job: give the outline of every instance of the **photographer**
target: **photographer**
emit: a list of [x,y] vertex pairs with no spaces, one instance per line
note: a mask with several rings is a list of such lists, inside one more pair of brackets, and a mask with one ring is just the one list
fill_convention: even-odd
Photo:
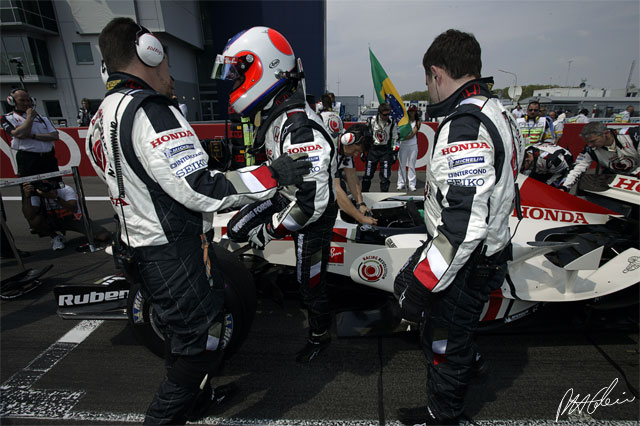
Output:
[[[65,245],[64,232],[70,231],[86,234],[82,219],[82,214],[79,208],[77,194],[73,188],[62,184],[63,186],[51,180],[42,180],[23,184],[23,192],[22,211],[31,228],[41,237],[48,236],[52,237],[52,247],[53,251],[63,249]],[[101,226],[89,221],[93,231],[96,241],[106,242],[111,239],[109,231]]]

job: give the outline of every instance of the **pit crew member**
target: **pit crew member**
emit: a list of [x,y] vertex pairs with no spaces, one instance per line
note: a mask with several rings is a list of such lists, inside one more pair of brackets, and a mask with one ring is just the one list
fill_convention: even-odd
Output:
[[[352,217],[357,221],[364,224],[376,225],[377,221],[372,215],[371,211],[363,200],[360,184],[355,169],[353,158],[369,151],[372,145],[373,141],[369,125],[363,123],[355,123],[340,138],[340,142],[338,146],[338,174],[334,180],[334,185],[337,201],[340,209]],[[351,194],[354,202],[349,198],[343,187],[343,180]]]
[[520,172],[537,180],[553,186],[558,187],[567,175],[573,163],[573,157],[569,150],[556,145],[546,144],[536,144],[526,148],[522,165]]
[[371,181],[375,173],[379,162],[380,166],[380,192],[389,192],[391,169],[396,159],[397,153],[398,130],[395,122],[391,117],[391,107],[385,103],[381,103],[378,108],[378,114],[368,120],[374,140],[372,148],[366,156],[365,172],[362,181],[362,192],[369,192]]
[[210,382],[222,358],[220,339],[209,335],[209,330],[220,327],[223,315],[224,288],[208,250],[212,232],[212,213],[223,208],[234,208],[253,201],[272,197],[278,186],[300,182],[309,169],[310,162],[297,162],[286,156],[270,165],[243,169],[225,174],[207,170],[208,158],[191,126],[170,99],[172,86],[167,59],[162,45],[154,35],[129,18],[113,18],[99,35],[99,45],[108,74],[107,93],[88,129],[86,151],[96,172],[107,184],[113,206],[120,220],[122,245],[117,253],[131,276],[140,282],[143,296],[150,301],[162,327],[166,344],[166,375],[146,413],[145,424],[181,424],[204,416],[210,406],[227,399],[229,387],[212,388]]
[[333,141],[321,119],[309,106],[306,100],[301,62],[295,58],[293,50],[283,35],[268,27],[253,27],[230,39],[222,54],[218,55],[213,75],[217,78],[234,80],[234,88],[230,95],[230,109],[255,121],[258,115],[261,120],[254,141],[255,150],[264,145],[269,160],[275,161],[285,153],[306,152],[312,164],[310,172],[301,184],[282,187],[275,196],[268,200],[254,203],[241,209],[228,224],[227,233],[232,240],[240,242],[248,241],[255,249],[263,249],[273,239],[292,235],[295,243],[297,279],[303,302],[308,312],[309,332],[307,343],[295,357],[298,362],[310,362],[331,342],[330,330],[331,318],[325,280],[326,269],[329,259],[333,227],[337,213],[337,207],[333,183],[337,167],[336,150]]
[[580,134],[586,144],[583,150],[577,157],[575,163],[562,184],[562,189],[569,190],[578,182],[582,174],[586,172],[595,160],[604,171],[619,174],[630,175],[640,178],[640,156],[639,151],[640,127],[636,126],[619,129],[610,129],[602,122],[590,122],[584,126]]
[[491,292],[501,286],[506,274],[507,259],[511,256],[509,222],[517,192],[515,182],[522,157],[524,141],[512,116],[491,93],[487,85],[490,79],[481,79],[481,48],[473,35],[450,29],[437,36],[422,59],[428,88],[434,102],[428,106],[429,117],[445,117],[437,129],[434,143],[429,145],[425,197],[425,218],[428,234],[425,242],[409,259],[396,278],[394,287],[403,317],[421,323],[421,344],[428,363],[427,407],[400,409],[397,415],[404,423],[457,424],[464,407],[464,396],[470,380],[476,352],[474,336],[483,307]]

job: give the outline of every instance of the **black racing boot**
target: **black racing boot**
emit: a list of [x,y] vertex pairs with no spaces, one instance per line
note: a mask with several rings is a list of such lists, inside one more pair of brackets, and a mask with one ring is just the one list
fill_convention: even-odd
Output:
[[191,406],[186,415],[187,420],[193,422],[199,420],[216,411],[221,406],[229,401],[233,395],[237,391],[237,387],[233,383],[212,388],[208,382],[204,389],[200,390],[196,396],[192,406]]
[[482,355],[478,352],[476,352],[473,359],[472,366],[471,370],[472,378],[477,378],[475,377],[481,378],[485,377],[489,373],[489,368],[488,364]]
[[296,362],[301,363],[308,363],[318,356],[319,353],[323,350],[329,345],[331,341],[331,337],[328,330],[323,333],[319,334],[314,333],[310,333],[309,337],[305,346],[296,355]]
[[399,420],[405,425],[411,425],[415,426],[422,425],[459,425],[459,419],[447,418],[440,418],[433,413],[428,406],[420,406],[422,407],[402,408],[398,409],[397,414]]

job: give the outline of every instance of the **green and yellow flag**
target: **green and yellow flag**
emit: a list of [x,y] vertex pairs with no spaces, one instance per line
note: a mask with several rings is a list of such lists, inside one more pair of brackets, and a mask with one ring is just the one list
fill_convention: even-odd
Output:
[[389,104],[391,108],[391,115],[398,125],[398,133],[399,141],[403,140],[412,130],[406,109],[402,100],[383,68],[371,50],[369,49],[373,83],[379,102]]

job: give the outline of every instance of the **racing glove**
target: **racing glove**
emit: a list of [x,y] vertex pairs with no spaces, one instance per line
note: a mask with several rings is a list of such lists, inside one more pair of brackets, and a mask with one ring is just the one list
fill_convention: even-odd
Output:
[[271,228],[271,224],[260,224],[254,228],[249,231],[248,236],[248,241],[250,246],[254,249],[259,250],[263,250],[269,242],[273,239],[277,239],[279,237],[274,234]]
[[302,161],[309,157],[307,153],[298,153],[290,156],[285,153],[273,161],[268,167],[272,174],[273,178],[277,181],[280,186],[297,185],[301,184],[303,181],[303,176],[308,174],[313,164],[309,161]]
[[432,295],[423,285],[415,280],[413,280],[401,294],[399,300],[400,311],[402,318],[412,322],[419,323],[423,320],[425,309]]

